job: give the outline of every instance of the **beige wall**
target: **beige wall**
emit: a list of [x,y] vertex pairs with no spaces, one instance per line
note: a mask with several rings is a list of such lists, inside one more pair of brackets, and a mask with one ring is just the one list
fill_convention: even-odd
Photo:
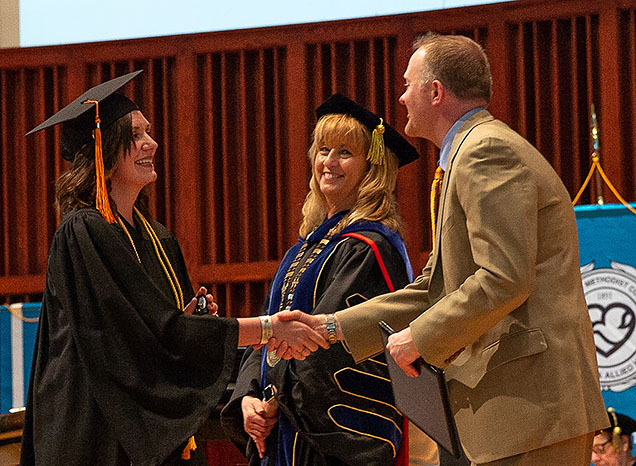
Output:
[[0,0],[0,48],[19,47],[19,0]]

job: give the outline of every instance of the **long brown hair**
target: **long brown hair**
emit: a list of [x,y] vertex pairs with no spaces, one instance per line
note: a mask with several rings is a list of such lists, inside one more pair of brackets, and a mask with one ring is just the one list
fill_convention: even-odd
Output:
[[[75,155],[71,168],[65,172],[57,179],[55,187],[55,207],[61,218],[72,210],[95,205],[96,186],[94,144],[89,142],[81,148]],[[129,112],[102,131],[102,147],[105,175],[107,186],[110,193],[110,179],[121,157],[127,155],[134,143],[132,131],[132,118]],[[149,219],[149,204],[147,191],[144,186],[134,205]],[[115,202],[110,198],[110,203],[115,213],[117,209]]]
[[[332,146],[344,143],[357,153],[366,155],[371,144],[371,133],[363,124],[349,115],[337,114],[327,114],[318,121],[313,133],[313,141],[308,153],[312,168],[312,174],[309,185],[309,190],[302,209],[303,219],[299,231],[301,237],[305,237],[323,222],[327,214],[327,202],[321,191],[313,169],[316,156],[320,148],[324,145]],[[402,227],[395,195],[398,167],[398,160],[394,153],[386,147],[385,154],[385,160],[383,164],[377,165],[367,163],[367,172],[358,189],[358,196],[355,204],[347,215],[345,226],[360,220],[377,221],[382,223],[393,231],[401,231]]]

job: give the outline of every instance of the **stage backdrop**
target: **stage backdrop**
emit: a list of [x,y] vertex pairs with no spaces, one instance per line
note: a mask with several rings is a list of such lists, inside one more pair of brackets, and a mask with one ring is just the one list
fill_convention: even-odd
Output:
[[636,419],[636,215],[620,204],[603,205],[584,205],[575,207],[578,227],[581,269],[585,294],[591,319],[593,324],[601,386],[605,404]]

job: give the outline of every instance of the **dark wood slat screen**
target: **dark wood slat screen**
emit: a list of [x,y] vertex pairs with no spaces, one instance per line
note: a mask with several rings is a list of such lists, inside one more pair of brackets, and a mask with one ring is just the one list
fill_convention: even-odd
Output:
[[[145,72],[124,91],[144,108],[159,146],[156,163],[160,178],[151,189],[152,212],[175,233],[182,244],[194,285],[206,284],[218,298],[223,314],[235,316],[257,315],[283,251],[296,241],[310,171],[306,157],[316,106],[334,91],[345,93],[382,115],[400,130],[406,122],[406,112],[398,103],[413,38],[429,30],[468,35],[482,44],[489,54],[495,83],[491,111],[533,142],[556,169],[573,196],[590,169],[590,104],[595,103],[599,120],[603,166],[623,196],[632,201],[636,198],[634,151],[636,139],[636,0],[524,0],[517,2],[395,16],[260,29],[66,46],[0,50],[0,302],[41,300],[48,246],[58,220],[53,211],[54,179],[68,166],[59,155],[59,129],[26,138],[22,135],[92,85],[142,67]],[[424,264],[430,247],[428,189],[436,163],[437,149],[422,141],[414,141],[423,158],[400,172],[398,191],[407,245],[416,270]],[[589,203],[597,194],[592,189],[582,200]],[[615,198],[605,191],[606,202]]]
[[620,54],[620,62],[617,63],[619,76],[619,92],[621,96],[620,105],[620,138],[623,150],[617,156],[619,165],[622,169],[620,176],[623,193],[634,193],[636,189],[636,164],[634,164],[634,155],[636,147],[636,8],[632,7],[628,9],[622,9],[619,13],[619,43],[624,45]]
[[[548,159],[557,170],[569,191],[574,195],[589,170],[590,147],[588,142],[590,130],[589,116],[591,103],[599,104],[598,23],[598,14],[575,17],[536,21],[526,21],[508,24],[508,38],[516,46],[510,49],[508,58],[511,69],[509,83],[511,124],[521,131]],[[591,199],[589,190],[584,197],[586,203]]]

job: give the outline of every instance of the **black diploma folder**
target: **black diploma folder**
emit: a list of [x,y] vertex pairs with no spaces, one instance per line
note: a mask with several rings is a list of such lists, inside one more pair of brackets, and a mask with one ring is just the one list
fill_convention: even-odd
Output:
[[391,382],[396,405],[401,412],[413,423],[437,443],[455,457],[459,458],[461,454],[457,431],[454,421],[443,371],[437,367],[427,364],[421,357],[412,364],[420,371],[419,377],[410,377],[399,367],[386,348],[388,337],[395,331],[382,320],[380,325]]

